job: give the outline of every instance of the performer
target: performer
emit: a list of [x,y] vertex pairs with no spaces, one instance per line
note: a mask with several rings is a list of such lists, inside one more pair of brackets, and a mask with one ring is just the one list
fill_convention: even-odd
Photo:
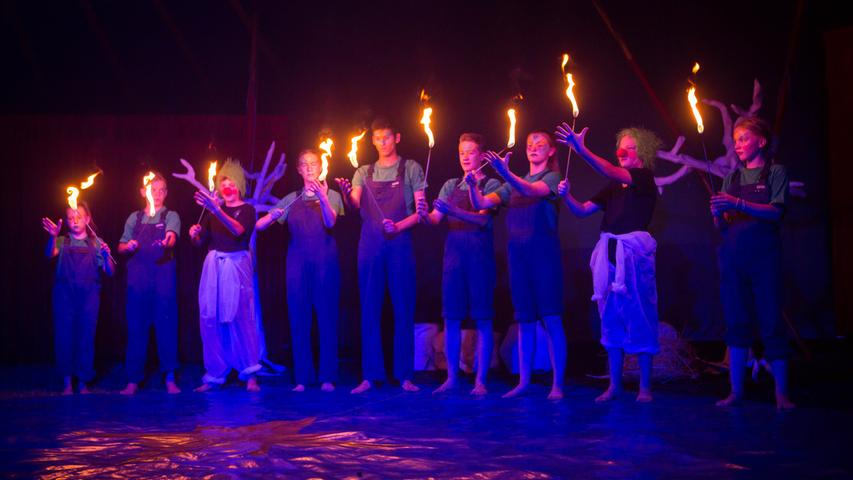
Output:
[[[467,317],[475,321],[477,332],[477,372],[472,395],[483,395],[487,393],[486,383],[493,347],[492,321],[494,317],[494,291],[496,283],[496,271],[493,241],[493,225],[494,209],[475,210],[471,205],[468,193],[468,185],[457,178],[452,178],[444,183],[433,206],[433,211],[428,213],[425,199],[418,202],[418,211],[422,222],[437,226],[446,216],[449,229],[444,248],[442,283],[442,311],[445,322],[445,352],[447,359],[447,379],[434,393],[444,392],[455,387],[459,370],[461,339],[461,321]],[[482,163],[485,141],[482,135],[475,133],[463,133],[459,140],[459,161],[464,175],[476,171],[476,188],[484,195],[494,192],[501,186],[497,179],[489,178],[481,171],[477,171]]]
[[195,193],[195,202],[210,212],[201,223],[190,227],[189,232],[192,243],[197,246],[207,243],[209,250],[203,266],[199,287],[200,326],[206,372],[202,384],[196,391],[204,392],[224,383],[231,369],[237,370],[240,379],[247,382],[247,391],[260,391],[255,373],[262,367],[259,363],[263,340],[255,311],[255,299],[252,261],[249,250],[249,243],[255,224],[255,208],[242,200],[246,186],[244,173],[241,164],[228,160],[217,173],[216,182],[218,193],[225,201],[221,207],[216,195],[200,190]]
[[400,133],[387,119],[379,118],[372,122],[372,141],[379,157],[375,163],[358,167],[351,182],[342,178],[337,178],[345,203],[361,212],[362,224],[358,250],[358,265],[361,311],[362,357],[363,381],[351,392],[358,395],[372,388],[373,382],[386,379],[381,340],[380,321],[386,286],[390,293],[394,315],[394,374],[404,391],[419,391],[412,381],[414,358],[415,262],[410,229],[419,222],[415,209],[415,197],[423,194],[414,190],[423,186],[424,174],[420,165],[413,160],[404,159],[397,153],[397,145],[400,141]]
[[511,172],[508,167],[509,153],[503,158],[490,151],[485,157],[506,182],[495,192],[484,195],[476,188],[477,182],[475,175],[469,173],[464,177],[469,186],[469,198],[474,209],[487,209],[502,204],[507,206],[509,280],[515,319],[519,324],[519,384],[505,394],[505,398],[517,396],[526,390],[531,379],[537,321],[542,321],[548,333],[549,350],[553,373],[552,387],[547,399],[556,400],[562,399],[566,357],[566,341],[562,321],[562,269],[560,245],[558,235],[558,208],[557,187],[560,180],[554,141],[546,131],[534,131],[528,135],[526,151],[530,169],[523,178]]
[[68,235],[59,236],[64,222],[60,218],[56,224],[46,217],[42,219],[43,228],[49,235],[46,252],[48,258],[58,257],[55,281],[52,294],[55,335],[55,353],[58,370],[63,377],[63,395],[70,395],[74,393],[72,380],[76,377],[80,394],[90,394],[87,384],[95,378],[94,359],[95,336],[100,300],[101,272],[111,277],[115,270],[108,245],[95,235],[91,212],[87,204],[80,201],[77,209],[67,208],[65,221],[69,231]]
[[757,327],[765,348],[765,358],[769,360],[774,378],[777,409],[783,410],[796,407],[789,397],[787,375],[790,349],[782,316],[782,260],[780,226],[788,202],[789,181],[786,169],[773,161],[772,134],[768,124],[758,117],[741,117],[735,123],[733,133],[736,153],[740,162],[739,167],[725,177],[721,192],[711,198],[710,207],[716,223],[722,231],[723,240],[720,249],[721,295],[727,327],[726,342],[729,348],[731,392],[728,397],[718,402],[719,407],[737,405],[743,399],[743,383],[748,352],[752,339],[752,331]]
[[648,231],[658,196],[653,174],[654,160],[661,142],[653,132],[639,128],[625,128],[618,133],[616,142],[618,166],[590,151],[585,144],[587,128],[576,134],[566,122],[556,129],[558,142],[570,146],[598,173],[608,179],[609,183],[590,200],[581,203],[572,196],[570,182],[566,179],[560,183],[559,194],[572,212],[582,218],[602,210],[601,234],[590,259],[594,294],[592,299],[596,301],[601,321],[601,343],[608,352],[610,384],[606,391],[596,398],[596,402],[605,402],[615,399],[622,391],[623,353],[637,354],[640,371],[640,384],[637,402],[652,401],[651,378],[653,357],[659,350],[657,300],[655,269],[656,242]]
[[320,347],[319,381],[323,392],[333,392],[338,366],[338,331],[341,276],[337,247],[332,231],[339,215],[343,215],[344,209],[341,196],[324,182],[318,182],[318,176],[321,170],[320,155],[314,148],[301,151],[298,157],[298,173],[302,176],[304,185],[302,189],[288,194],[267,214],[256,222],[256,229],[260,231],[267,229],[273,222],[287,223],[290,236],[286,261],[286,288],[293,349],[293,359],[296,385],[292,391],[303,392],[306,385],[316,382],[311,337],[313,310],[317,312]]
[[[146,208],[131,213],[126,220],[124,230],[118,246],[118,252],[129,256],[128,262],[126,312],[128,331],[126,362],[127,385],[120,393],[128,395],[135,395],[143,378],[150,328],[154,326],[156,336],[160,370],[165,376],[167,392],[171,394],[180,393],[173,374],[177,364],[177,315],[175,246],[180,230],[180,220],[178,213],[165,207],[164,203],[168,193],[166,180],[160,173],[155,172],[150,184],[155,212],[154,216],[149,216]],[[146,200],[145,188],[140,188],[140,196]]]

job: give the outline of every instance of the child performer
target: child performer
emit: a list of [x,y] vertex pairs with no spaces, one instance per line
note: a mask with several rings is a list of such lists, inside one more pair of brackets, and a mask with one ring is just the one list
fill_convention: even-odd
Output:
[[786,168],[773,162],[772,136],[770,128],[764,120],[756,117],[741,117],[735,122],[733,134],[736,153],[742,165],[725,177],[721,192],[711,198],[711,211],[723,234],[723,241],[720,248],[721,294],[727,327],[726,342],[729,348],[731,392],[728,397],[718,402],[719,406],[737,405],[742,399],[745,368],[753,330],[757,325],[774,378],[777,409],[783,410],[795,408],[788,394],[787,370],[790,351],[782,316],[782,269],[780,224],[788,201],[789,181]]
[[590,262],[593,278],[593,300],[597,301],[601,324],[601,343],[608,352],[610,384],[607,390],[595,399],[597,403],[615,399],[622,391],[623,353],[637,354],[640,371],[638,402],[652,401],[651,380],[653,355],[659,351],[657,301],[655,262],[656,242],[648,231],[658,194],[653,173],[654,159],[661,142],[653,132],[639,128],[625,128],[618,133],[616,139],[618,166],[590,151],[585,145],[586,128],[577,134],[564,122],[557,130],[557,141],[570,146],[598,173],[611,181],[590,200],[580,203],[571,194],[569,180],[561,182],[559,192],[565,203],[574,214],[582,218],[604,209],[600,237],[593,251]]
[[315,373],[311,337],[313,310],[317,312],[320,347],[319,379],[322,383],[321,391],[333,392],[338,367],[337,340],[341,275],[336,242],[331,233],[339,215],[343,215],[344,209],[341,196],[324,182],[317,181],[321,166],[319,153],[314,148],[301,151],[298,158],[298,173],[302,176],[304,185],[302,190],[289,193],[267,214],[256,222],[256,229],[260,231],[267,229],[274,221],[287,224],[290,235],[286,261],[287,298],[292,340],[295,377],[294,391],[302,392],[308,384],[315,382]]
[[516,396],[526,391],[531,379],[537,321],[542,322],[548,332],[549,350],[553,373],[552,387],[547,399],[554,400],[562,399],[566,359],[566,340],[562,322],[562,268],[560,244],[558,234],[558,214],[557,187],[560,180],[556,156],[556,146],[551,136],[545,131],[534,131],[528,135],[526,151],[530,169],[523,178],[511,172],[508,167],[509,153],[503,159],[491,151],[485,156],[495,170],[507,182],[494,192],[484,195],[476,188],[477,179],[471,172],[466,175],[471,203],[474,209],[486,209],[502,204],[507,206],[509,280],[515,318],[519,325],[519,384],[504,395],[505,399]]
[[52,295],[55,335],[55,351],[57,366],[63,377],[64,387],[61,395],[74,394],[72,381],[75,376],[78,381],[79,394],[90,394],[87,384],[95,378],[94,359],[94,346],[100,299],[101,271],[111,277],[116,269],[108,245],[95,235],[91,213],[88,205],[80,201],[77,209],[67,208],[65,220],[70,234],[59,237],[63,223],[62,218],[56,223],[46,217],[42,219],[43,228],[50,235],[46,251],[48,258],[58,257],[55,283]]
[[[483,395],[487,393],[486,383],[493,347],[492,321],[494,317],[494,292],[496,281],[496,271],[493,241],[493,210],[476,210],[472,208],[468,193],[468,185],[457,178],[450,178],[442,187],[432,213],[427,213],[426,199],[418,203],[419,214],[424,223],[438,225],[446,215],[449,229],[444,248],[442,283],[442,306],[445,323],[445,351],[447,359],[447,380],[433,393],[440,393],[455,387],[459,369],[461,341],[461,321],[468,316],[476,322],[477,336],[477,372],[472,395]],[[476,187],[484,196],[500,188],[500,182],[478,170],[483,161],[485,141],[482,135],[475,133],[463,133],[459,140],[459,161],[464,175],[476,171]]]
[[[128,329],[128,340],[126,358],[127,385],[120,393],[127,395],[135,394],[143,377],[150,329],[154,326],[156,336],[160,371],[165,374],[167,393],[176,394],[181,392],[175,382],[174,371],[177,365],[177,317],[175,244],[180,230],[180,219],[177,212],[167,209],[164,204],[168,192],[165,178],[156,171],[150,184],[155,216],[149,216],[147,207],[131,213],[126,221],[123,234],[118,244],[118,252],[129,255],[128,263],[126,313]],[[140,195],[146,200],[145,188],[140,188]]]
[[200,324],[206,372],[202,385],[195,390],[204,393],[217,385],[222,385],[231,369],[238,371],[240,379],[247,381],[247,391],[260,391],[255,373],[262,367],[259,362],[262,349],[262,338],[256,314],[252,261],[249,251],[249,243],[255,224],[255,208],[242,200],[246,186],[244,173],[240,163],[228,160],[217,174],[216,181],[218,192],[225,201],[221,207],[216,196],[200,190],[195,193],[196,202],[210,212],[201,223],[191,226],[189,232],[193,244],[197,246],[207,243],[209,250],[203,266],[199,287],[199,302]]
[[416,280],[415,273],[415,262],[410,229],[419,222],[415,209],[415,197],[423,194],[414,190],[423,186],[424,172],[417,162],[403,158],[396,152],[401,135],[387,119],[379,118],[371,122],[372,140],[379,157],[375,163],[358,167],[351,182],[342,178],[337,178],[345,203],[361,211],[362,224],[358,250],[358,265],[361,312],[362,358],[363,380],[351,393],[360,394],[372,388],[374,382],[385,378],[380,326],[380,320],[386,288],[390,291],[394,318],[394,374],[404,391],[419,391],[412,381],[414,362],[414,325]]

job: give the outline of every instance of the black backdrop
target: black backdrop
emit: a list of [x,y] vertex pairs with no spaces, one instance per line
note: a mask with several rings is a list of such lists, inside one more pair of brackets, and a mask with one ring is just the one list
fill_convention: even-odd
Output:
[[[569,2],[557,7],[536,3],[465,4],[284,6],[276,2],[78,2],[46,7],[38,2],[6,2],[3,51],[10,74],[3,78],[1,133],[5,152],[3,206],[8,231],[2,273],[2,361],[12,363],[49,360],[52,356],[49,296],[53,265],[41,256],[46,235],[40,230],[39,217],[61,215],[65,185],[86,175],[95,163],[106,172],[87,196],[104,237],[114,246],[128,212],[139,206],[137,187],[142,174],[151,167],[167,172],[179,171],[178,157],[188,158],[202,171],[211,139],[221,155],[247,159],[246,101],[252,12],[258,12],[258,112],[254,167],[258,169],[271,140],[292,159],[301,148],[314,144],[319,130],[332,129],[339,147],[331,169],[332,175],[352,175],[343,153],[351,133],[377,112],[392,116],[403,130],[402,155],[423,161],[427,149],[419,121],[418,91],[425,86],[432,93],[436,139],[430,182],[433,196],[445,179],[459,174],[455,154],[457,135],[466,130],[482,131],[493,144],[504,142],[506,102],[519,86],[526,97],[520,109],[519,137],[534,127],[551,128],[569,114],[558,64],[562,51],[572,52],[581,114],[578,125],[590,125],[589,146],[603,154],[613,150],[613,135],[621,126],[642,125],[658,131],[669,147],[676,137],[655,109],[617,44],[589,2]],[[808,197],[793,201],[784,226],[786,310],[805,337],[833,336],[827,193],[824,32],[850,22],[827,6],[806,2],[798,23],[795,2],[659,2],[653,10],[633,2],[600,2],[687,140],[683,151],[698,157],[701,152],[684,99],[686,74],[695,59],[702,63],[701,95],[728,103],[749,104],[753,77],[763,82],[765,118],[780,116],[780,162],[788,166],[793,179],[805,182]],[[696,176],[689,176],[665,190],[651,229],[658,241],[658,275],[661,317],[691,339],[720,339],[722,332],[714,248],[718,239],[707,214],[707,196]],[[595,340],[597,333],[587,262],[598,232],[598,217],[579,221],[563,209],[560,220],[565,276],[565,322],[570,341]],[[282,360],[288,336],[283,277],[285,233],[279,227],[259,236],[259,274],[268,345],[274,358]],[[418,227],[418,321],[438,322],[442,230]],[[183,360],[200,359],[195,293],[202,256],[183,237],[178,247],[181,306],[181,351]],[[352,354],[358,351],[358,318],[354,260],[359,220],[350,214],[337,229],[344,271],[341,348]],[[99,356],[120,359],[124,346],[122,271],[105,285],[98,337]],[[499,218],[497,232],[499,324],[505,326],[511,316],[505,274],[505,231]],[[185,227],[199,215],[186,182],[171,180],[168,204],[180,213]],[[576,158],[571,169],[575,193],[585,199],[604,183]],[[721,153],[719,114],[705,108],[706,137],[712,157]],[[293,168],[274,190],[279,196],[299,185]],[[525,163],[521,148],[511,164],[520,173]],[[362,146],[362,159],[376,157],[366,142]],[[660,161],[659,174],[672,172],[675,166]],[[780,95],[787,70],[789,93]]]

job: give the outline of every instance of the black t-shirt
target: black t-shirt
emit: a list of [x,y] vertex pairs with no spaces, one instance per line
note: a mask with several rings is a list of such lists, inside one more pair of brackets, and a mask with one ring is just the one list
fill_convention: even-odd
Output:
[[210,250],[214,250],[222,252],[234,252],[249,249],[249,244],[250,238],[253,232],[256,220],[256,212],[254,207],[247,202],[239,206],[235,207],[222,206],[223,211],[243,226],[244,230],[243,234],[237,237],[232,234],[219,219],[210,213],[206,214],[201,224],[204,234],[209,241],[208,246]]
[[643,168],[629,168],[628,171],[632,179],[633,185],[626,186],[613,180],[594,196],[590,200],[604,210],[604,216],[601,223],[601,231],[619,235],[637,231],[646,231],[651,221],[658,194],[652,170]]

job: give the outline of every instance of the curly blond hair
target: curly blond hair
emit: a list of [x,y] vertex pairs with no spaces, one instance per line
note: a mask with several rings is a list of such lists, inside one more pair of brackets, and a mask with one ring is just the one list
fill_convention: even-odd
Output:
[[652,131],[641,127],[628,127],[619,131],[616,136],[616,146],[617,150],[622,139],[627,136],[633,138],[637,144],[637,155],[643,162],[643,167],[651,170],[654,169],[657,152],[663,144],[662,140]]

